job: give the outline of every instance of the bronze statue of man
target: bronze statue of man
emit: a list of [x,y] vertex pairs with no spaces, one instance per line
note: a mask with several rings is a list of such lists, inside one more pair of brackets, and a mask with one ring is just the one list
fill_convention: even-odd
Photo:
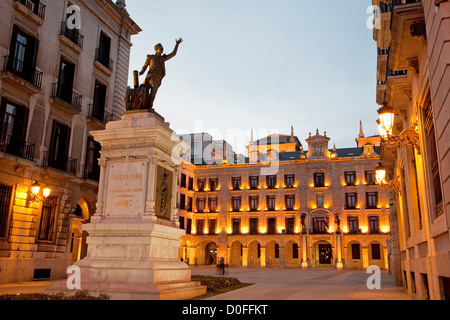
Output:
[[174,51],[168,55],[163,54],[164,50],[163,46],[159,43],[155,46],[155,50],[156,54],[152,55],[148,55],[145,63],[139,75],[143,75],[149,67],[149,71],[143,84],[147,87],[151,89],[150,97],[149,98],[147,108],[152,109],[155,98],[162,81],[166,74],[165,63],[167,61],[174,57],[177,53],[179,45],[184,41],[180,38],[181,39],[176,40],[176,45]]

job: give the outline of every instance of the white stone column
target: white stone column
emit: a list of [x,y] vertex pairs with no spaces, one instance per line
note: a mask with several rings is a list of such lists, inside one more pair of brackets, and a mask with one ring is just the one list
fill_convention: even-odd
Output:
[[146,197],[145,210],[143,219],[144,221],[149,220],[155,222],[157,219],[155,211],[156,194],[157,162],[157,156],[153,155],[148,156],[148,166],[147,185],[146,183],[147,188]]
[[308,266],[307,253],[307,235],[303,235],[303,239],[302,244],[303,246],[302,263],[301,267],[304,269],[306,269],[310,266]]
[[99,159],[100,173],[98,197],[96,207],[95,215],[91,218],[91,222],[96,222],[94,221],[100,222],[103,217],[104,211],[103,213],[104,203],[104,194],[107,190],[104,187],[106,179],[105,180],[107,172],[107,165],[106,167],[107,160],[105,159]]

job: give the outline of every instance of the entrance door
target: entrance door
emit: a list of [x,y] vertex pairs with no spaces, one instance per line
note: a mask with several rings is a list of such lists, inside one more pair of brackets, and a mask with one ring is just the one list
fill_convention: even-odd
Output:
[[320,244],[319,247],[319,263],[322,264],[332,264],[332,246],[328,244]]
[[205,256],[205,264],[208,265],[213,265],[217,263],[217,245],[214,243],[210,243],[206,246],[205,251],[206,249]]

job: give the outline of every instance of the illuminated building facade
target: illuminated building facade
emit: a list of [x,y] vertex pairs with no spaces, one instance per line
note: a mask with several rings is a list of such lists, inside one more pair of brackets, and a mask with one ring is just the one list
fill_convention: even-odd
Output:
[[[86,237],[82,230],[82,223],[89,221],[95,210],[99,175],[99,145],[89,135],[89,131],[103,129],[108,121],[119,118],[125,110],[124,98],[127,85],[131,36],[141,31],[126,12],[124,1],[98,0],[87,1],[9,0],[0,2],[1,17],[0,22],[0,68],[0,130],[0,284],[41,279],[60,279],[65,277],[67,266],[84,257]],[[32,187],[37,182],[41,187],[36,197],[31,197]],[[42,191],[46,187],[50,189],[50,195],[44,199]]]
[[[384,141],[381,146],[383,165],[388,168],[388,181],[398,179],[399,185],[390,191],[391,203],[393,263],[392,268],[398,285],[402,284],[413,299],[450,299],[450,239],[449,235],[450,221],[450,120],[449,116],[450,104],[449,98],[450,84],[450,2],[446,0],[374,0],[377,11],[373,36],[378,48],[377,79],[377,103],[385,107],[379,111],[390,109],[393,123],[385,134]],[[387,127],[381,125],[382,131]]]
[[185,161],[180,168],[178,201],[180,225],[187,233],[181,240],[180,257],[192,265],[203,265],[216,264],[222,256],[228,265],[245,267],[326,268],[366,268],[371,265],[377,265],[383,269],[389,269],[389,255],[388,240],[390,233],[388,193],[381,190],[375,182],[375,168],[379,162],[379,137],[364,137],[362,130],[357,140],[357,147],[342,149],[330,149],[328,145],[330,138],[317,132],[306,140],[308,151],[304,151],[302,144],[292,131],[291,135],[272,135],[250,143],[247,147],[250,156],[246,158],[230,158],[210,164],[193,164]]

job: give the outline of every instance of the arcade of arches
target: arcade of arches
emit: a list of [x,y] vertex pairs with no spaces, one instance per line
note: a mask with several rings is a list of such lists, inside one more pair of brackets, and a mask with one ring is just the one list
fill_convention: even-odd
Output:
[[181,238],[180,258],[190,265],[197,266],[215,265],[219,263],[220,258],[224,258],[226,264],[232,267],[301,268],[338,268],[363,269],[375,264],[382,269],[388,269],[388,249],[386,243],[382,243],[370,235],[363,237],[336,234],[324,237],[307,235],[271,237],[266,236],[258,237],[248,237],[226,236],[226,241],[220,236],[205,236],[201,237],[185,236]]

